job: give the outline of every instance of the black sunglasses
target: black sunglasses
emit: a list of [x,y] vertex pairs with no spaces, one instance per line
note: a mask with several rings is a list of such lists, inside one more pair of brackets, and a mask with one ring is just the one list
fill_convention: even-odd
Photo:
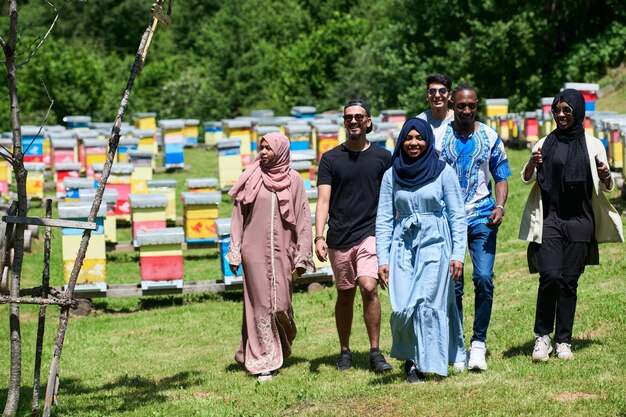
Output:
[[567,106],[559,107],[557,106],[553,106],[551,110],[554,116],[558,115],[561,111],[566,115],[571,114],[573,113],[573,109],[571,107]]
[[477,108],[477,103],[473,102],[474,103],[457,103],[455,104],[455,108],[458,110],[464,110],[466,107],[470,109],[468,110],[476,110]]
[[435,95],[438,91],[440,95],[444,95],[449,91],[448,89],[444,87],[445,88],[441,88],[435,89],[437,88],[431,88],[427,89],[427,93],[430,95]]
[[354,115],[343,115],[344,122],[349,122],[354,118],[357,122],[361,122],[368,116],[364,114],[356,114]]

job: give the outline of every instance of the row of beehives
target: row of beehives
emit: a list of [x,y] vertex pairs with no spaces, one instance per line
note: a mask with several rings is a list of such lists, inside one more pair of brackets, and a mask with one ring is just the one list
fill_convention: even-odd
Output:
[[[218,219],[218,205],[221,200],[221,192],[209,191],[181,193],[184,207],[184,227],[167,227],[166,194],[146,194],[130,195],[132,230],[134,242],[140,253],[140,278],[143,289],[171,287],[180,288],[184,285],[184,272],[183,243],[214,242],[220,247],[221,278],[228,285],[241,282],[241,277],[232,273],[225,258],[230,240],[230,219]],[[113,213],[116,190],[106,190],[103,202],[96,218],[97,230],[92,233],[87,253],[77,283],[77,291],[106,291],[106,245],[110,238],[111,220],[115,228],[115,218]],[[78,200],[59,203],[58,214],[61,219],[85,221],[91,209],[95,189],[78,189]],[[68,283],[81,240],[82,230],[63,228],[62,233],[62,242],[64,278]],[[307,193],[313,214],[315,210],[317,192],[316,188],[308,188]],[[214,237],[198,239],[194,233],[201,233],[206,230]],[[328,269],[330,264],[317,262],[318,269]]]

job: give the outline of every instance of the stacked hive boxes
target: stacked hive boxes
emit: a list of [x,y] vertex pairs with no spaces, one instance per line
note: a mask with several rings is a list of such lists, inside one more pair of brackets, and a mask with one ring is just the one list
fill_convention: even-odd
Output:
[[524,115],[524,132],[525,140],[531,142],[535,142],[539,140],[539,129],[537,113],[535,112],[526,112]]
[[183,288],[184,268],[182,246],[184,239],[184,233],[182,228],[178,227],[170,228],[153,229],[140,232],[137,237],[137,242],[140,249],[140,260],[141,282],[142,290],[153,288]]
[[[8,186],[11,180],[12,166],[8,163],[6,159],[0,156],[0,194],[6,194],[8,191]],[[9,156],[7,149],[13,149],[10,146],[8,147],[5,146],[7,150],[0,148],[0,155]]]
[[118,199],[115,208],[115,213],[118,219],[130,220],[130,207],[128,199],[129,197],[131,185],[131,176],[134,169],[133,165],[128,163],[118,163],[112,165],[110,175],[107,182],[107,188],[114,189],[118,192]]
[[42,200],[44,196],[44,181],[45,163],[41,162],[32,162],[28,163],[24,162],[24,167],[28,172],[26,183],[26,192],[29,198],[34,198]]
[[291,108],[291,115],[296,118],[300,119],[313,120],[315,117],[316,107],[312,106],[295,106]]
[[198,144],[198,133],[199,119],[184,119],[184,128],[183,132],[185,141],[184,143],[185,147],[196,147]]
[[242,269],[240,264],[236,276],[230,269],[229,264],[226,258],[230,241],[230,230],[231,218],[220,218],[215,220],[217,233],[219,237],[220,258],[221,270],[225,285],[230,285],[240,283],[242,282]]
[[185,126],[184,120],[175,119],[171,120],[161,120],[158,122],[159,126],[162,130],[163,140],[163,150],[164,154],[163,159],[165,168],[168,169],[184,167],[184,135],[183,131]]
[[204,143],[207,145],[212,147],[216,145],[218,139],[223,139],[222,126],[221,122],[214,121],[204,123]]
[[382,122],[390,123],[394,123],[399,130],[406,120],[406,111],[398,109],[392,109],[390,110],[384,110],[381,112],[382,118]]
[[146,112],[144,113],[138,113],[133,115],[133,126],[138,129],[147,129],[155,131],[157,126],[156,123],[156,112]]
[[131,178],[131,193],[136,194],[143,194],[148,193],[147,185],[147,181],[153,179],[153,153],[149,151],[134,150],[127,153],[129,163],[133,165],[134,169]]
[[78,157],[78,143],[76,138],[72,132],[59,132],[55,133],[50,133],[52,148],[51,152],[52,156],[51,164],[53,168],[58,163],[62,163],[79,162]]
[[128,151],[133,151],[138,149],[139,139],[135,137],[126,135],[120,137],[117,153],[117,162],[122,163],[129,163],[128,155]]
[[[101,204],[96,217],[97,230],[91,232],[91,236],[83,264],[78,277],[76,291],[87,290],[97,290],[106,291],[106,251],[103,222],[106,214],[106,205]],[[64,278],[66,285],[69,281],[75,260],[82,239],[83,229],[62,228],[62,254],[64,269]],[[60,219],[86,221],[92,206],[90,202],[83,203],[59,203],[58,212]]]
[[130,194],[129,198],[132,216],[132,228],[133,238],[137,244],[137,237],[139,232],[154,229],[162,229],[166,227],[166,216],[167,196],[163,194]]
[[334,124],[326,123],[324,124],[317,124],[314,126],[315,130],[315,149],[317,153],[317,160],[319,161],[324,153],[333,148],[339,145],[339,126]]
[[64,182],[65,194],[65,202],[79,202],[79,189],[95,189],[97,186],[97,180],[86,178],[80,178],[66,177],[63,182]]
[[161,194],[165,195],[167,199],[166,212],[166,220],[174,222],[176,221],[177,202],[176,195],[176,180],[160,179],[162,180],[148,180],[147,182],[148,194]]
[[294,151],[311,150],[311,143],[310,139],[311,133],[311,128],[308,124],[300,123],[293,123],[286,126],[286,135],[290,141],[290,150]]
[[133,132],[133,136],[137,138],[138,140],[137,150],[151,153],[155,155],[158,153],[158,146],[155,139],[155,130],[145,129],[135,129]]
[[218,166],[220,189],[225,190],[231,188],[242,173],[242,163],[240,151],[240,139],[219,139],[216,144],[218,151]]
[[218,191],[219,182],[217,178],[208,177],[206,178],[186,178],[185,182],[187,189],[191,192],[214,192]]
[[44,147],[43,145],[44,139],[39,127],[33,126],[22,126],[21,130],[22,134],[22,147],[24,154],[24,162],[27,163],[33,162],[34,163],[44,163]]
[[196,243],[213,242],[217,241],[217,235],[215,221],[218,217],[219,207],[221,200],[221,192],[183,192],[181,195],[184,211],[184,226],[186,243]]
[[79,178],[80,176],[81,165],[77,162],[59,162],[54,165],[55,170],[54,174],[54,178],[56,186],[56,193],[57,197],[62,197],[66,195],[66,191],[64,183],[65,178]]
[[[239,151],[242,167],[246,167],[250,164],[252,151],[251,145],[252,131],[252,121],[248,119],[228,119],[222,121],[222,125],[224,137],[233,140],[239,140]],[[217,143],[219,148],[219,144],[221,141]]]
[[485,113],[487,120],[487,124],[494,129],[498,129],[499,117],[504,116],[508,114],[509,99],[504,98],[491,98],[485,100]]
[[[115,213],[114,211],[118,195],[116,190],[112,189],[105,189],[102,198],[101,205],[106,206],[106,216],[103,221],[105,242],[117,243],[117,233]],[[95,197],[96,189],[78,189],[79,201],[84,203],[88,203],[91,205]]]
[[87,116],[77,115],[73,115],[69,116],[65,116],[62,121],[65,122],[68,129],[79,130],[85,129],[89,129],[89,125],[91,122],[91,117]]

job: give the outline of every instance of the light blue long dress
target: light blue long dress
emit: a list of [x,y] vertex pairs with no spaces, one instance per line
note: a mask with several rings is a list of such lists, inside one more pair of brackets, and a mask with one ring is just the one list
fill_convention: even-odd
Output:
[[467,226],[462,195],[456,174],[447,164],[437,179],[419,188],[405,188],[395,183],[391,167],[384,175],[381,187],[376,224],[377,257],[379,265],[389,264],[389,292],[392,310],[391,320],[392,342],[391,356],[401,360],[412,360],[421,372],[448,375],[448,363],[465,362],[466,356],[461,321],[457,310],[453,283],[449,273],[450,260],[464,261],[467,242]]

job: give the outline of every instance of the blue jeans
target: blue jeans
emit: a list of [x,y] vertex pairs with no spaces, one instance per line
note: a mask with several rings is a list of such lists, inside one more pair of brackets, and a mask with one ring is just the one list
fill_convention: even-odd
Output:
[[[473,327],[473,335],[470,341],[485,341],[490,319],[492,309],[494,284],[493,283],[493,269],[495,258],[497,230],[493,230],[487,227],[486,224],[480,223],[481,224],[468,225],[468,246],[473,265],[473,279],[475,291],[475,315]],[[463,315],[462,301],[464,284],[464,277],[462,276],[455,285],[456,300],[458,309],[462,321]]]

